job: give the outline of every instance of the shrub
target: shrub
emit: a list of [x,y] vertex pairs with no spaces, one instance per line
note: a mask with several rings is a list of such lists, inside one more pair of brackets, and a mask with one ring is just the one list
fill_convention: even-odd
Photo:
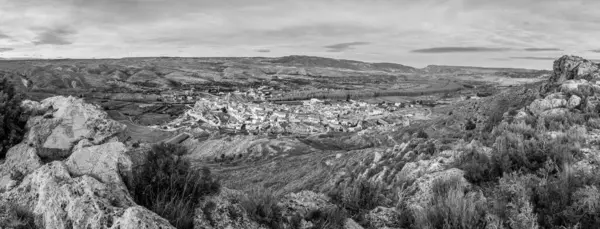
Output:
[[362,222],[362,218],[363,214],[379,206],[383,205],[384,201],[383,188],[381,185],[362,179],[354,182],[353,183],[349,182],[328,193],[333,202],[345,209],[353,219],[357,220],[359,223]]
[[[8,213],[3,215],[3,219],[0,223],[0,228],[28,229],[32,229],[43,228],[36,225],[36,216],[30,211],[21,205],[14,203],[7,203],[0,205],[0,211]],[[43,223],[40,219],[38,223]]]
[[433,196],[431,204],[422,208],[417,209],[413,212],[415,219],[415,228],[447,228],[458,229],[485,228],[486,224],[485,215],[486,215],[485,206],[485,201],[481,193],[466,193],[461,186],[458,179],[444,180],[438,179],[433,182],[432,188]]
[[540,182],[539,179],[531,175],[521,175],[517,173],[512,173],[510,174],[505,174],[499,181],[499,183],[494,192],[491,211],[492,214],[499,218],[500,223],[499,228],[508,228],[523,229],[538,228],[537,216],[534,212],[534,207],[531,202],[532,188]]
[[277,205],[278,199],[270,190],[262,188],[255,188],[248,191],[248,198],[246,198],[240,202],[241,206],[245,209],[249,216],[256,221],[261,224],[266,225],[272,228],[282,228],[284,221],[282,215],[282,209]]
[[144,206],[165,218],[177,228],[193,228],[193,219],[198,199],[204,196],[218,193],[220,189],[220,184],[212,175],[208,168],[203,168],[202,171],[195,171],[190,168],[189,162],[183,160],[181,156],[187,153],[186,149],[182,146],[162,143],[152,147],[149,153],[147,162],[142,167],[135,175],[134,181],[130,190],[135,201],[140,205]]
[[470,182],[474,184],[481,184],[481,183],[495,180],[499,175],[493,168],[493,164],[491,159],[486,155],[473,150],[470,151],[465,153],[458,159],[456,167],[459,168],[465,172],[464,177]]
[[320,209],[314,210],[309,213],[305,219],[312,222],[314,224],[313,228],[318,229],[343,229],[346,219],[348,218],[345,210],[341,208],[337,207],[331,207],[333,208]]
[[426,139],[429,138],[428,134],[423,130],[422,129],[418,131],[416,135],[417,138],[422,138]]
[[21,142],[25,133],[25,127],[28,117],[27,112],[20,106],[23,98],[23,96],[17,92],[12,84],[6,79],[2,79],[0,82],[0,159],[4,158],[7,151],[13,146]]
[[539,185],[534,191],[532,200],[535,205],[535,209],[538,214],[540,226],[547,228],[561,227],[597,228],[597,223],[600,222],[599,200],[600,194],[596,186],[594,179],[588,179],[581,174],[577,174],[573,172],[569,165],[564,167],[555,177],[550,177]]

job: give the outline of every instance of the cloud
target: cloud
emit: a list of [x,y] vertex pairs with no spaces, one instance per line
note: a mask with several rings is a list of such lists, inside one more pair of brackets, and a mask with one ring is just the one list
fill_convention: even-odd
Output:
[[554,48],[528,48],[524,49],[525,51],[534,52],[552,51],[563,51],[562,49]]
[[11,48],[0,48],[0,53],[5,52],[11,51],[15,49]]
[[594,50],[590,50],[591,52],[600,53],[600,49],[596,49]]
[[526,56],[524,57],[510,57],[510,59],[514,59],[529,60],[555,60],[559,58],[549,57],[534,57]]
[[72,40],[71,42],[68,37],[76,33],[72,30],[67,28],[55,28],[51,29],[46,29],[37,34],[36,38],[33,42],[34,45],[67,45],[72,44]]
[[511,49],[505,48],[500,48],[478,47],[435,47],[433,48],[419,49],[413,50],[410,52],[417,53],[452,53],[471,52],[501,52],[508,51]]
[[5,39],[11,39],[12,37],[4,33],[0,32],[0,40]]
[[272,51],[268,49],[267,49],[258,49],[255,51],[262,53],[268,53]]
[[327,51],[329,52],[342,52],[351,49],[355,46],[371,44],[368,42],[349,42],[347,43],[342,43],[325,46],[324,47],[330,50]]

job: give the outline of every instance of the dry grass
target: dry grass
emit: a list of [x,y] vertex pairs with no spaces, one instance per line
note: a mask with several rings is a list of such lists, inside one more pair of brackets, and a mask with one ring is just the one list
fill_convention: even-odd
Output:
[[148,158],[148,162],[138,171],[133,185],[130,189],[135,200],[139,204],[148,208],[166,219],[177,228],[193,228],[193,222],[195,210],[198,200],[204,196],[218,193],[220,189],[220,185],[218,180],[214,179],[210,171],[206,168],[201,171],[192,170],[187,162],[180,158],[186,153],[185,148],[176,145],[164,144],[160,144],[152,147]]
[[436,180],[433,187],[434,196],[431,204],[420,209],[413,211],[415,219],[415,228],[434,229],[442,228],[445,229],[472,229],[485,228],[485,203],[480,196],[474,193],[466,194],[456,179],[447,181],[443,180]]

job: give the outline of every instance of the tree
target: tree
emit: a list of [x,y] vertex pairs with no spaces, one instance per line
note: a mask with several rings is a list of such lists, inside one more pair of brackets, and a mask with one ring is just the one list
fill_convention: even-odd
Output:
[[26,115],[24,109],[20,106],[23,96],[17,92],[12,84],[5,78],[0,81],[0,158],[4,158],[6,153],[11,146],[18,144],[22,140],[25,133],[25,126],[27,121],[28,115]]

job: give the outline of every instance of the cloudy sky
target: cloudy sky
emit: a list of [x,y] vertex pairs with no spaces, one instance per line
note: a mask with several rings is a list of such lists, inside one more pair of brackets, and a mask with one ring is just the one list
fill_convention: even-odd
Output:
[[23,57],[62,58],[91,58],[139,56],[265,56],[310,55],[378,62],[392,62],[421,67],[432,64],[551,69],[552,60],[564,54],[573,54],[592,59],[600,59],[600,1],[594,0],[354,0],[0,0],[0,58]]

